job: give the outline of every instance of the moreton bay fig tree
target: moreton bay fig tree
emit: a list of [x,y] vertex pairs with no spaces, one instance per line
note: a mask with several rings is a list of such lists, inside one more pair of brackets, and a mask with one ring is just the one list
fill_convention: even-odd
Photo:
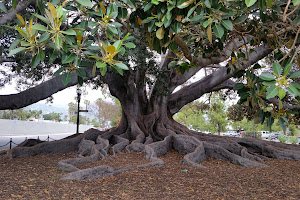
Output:
[[[63,1],[57,0],[49,2],[42,0],[8,0],[0,2],[1,48],[0,62],[2,74],[14,73],[31,80],[32,86],[17,94],[7,95],[0,95],[0,109],[17,109],[32,104],[68,87],[90,83],[107,85],[111,94],[120,101],[122,109],[122,118],[118,126],[104,132],[92,129],[79,136],[63,140],[39,144],[33,147],[17,147],[8,152],[10,157],[21,157],[39,154],[66,152],[79,150],[80,158],[61,161],[59,167],[73,172],[63,178],[68,179],[88,179],[111,175],[137,167],[163,166],[165,164],[158,157],[172,148],[185,155],[183,163],[197,167],[203,167],[199,162],[209,157],[222,159],[245,166],[266,166],[259,162],[267,157],[300,160],[299,147],[253,139],[223,137],[203,134],[191,130],[173,120],[173,116],[185,105],[199,98],[204,94],[224,89],[237,90],[240,97],[240,103],[259,111],[260,118],[270,120],[279,118],[284,127],[287,112],[296,112],[299,107],[299,91],[300,87],[298,83],[300,58],[299,54],[300,32],[299,1],[239,0],[232,1],[226,0],[151,0],[141,1],[135,0],[105,1],[77,0]],[[144,151],[150,163],[146,165],[116,169],[106,166],[83,170],[79,170],[73,164],[107,158],[124,149],[131,151]],[[206,76],[197,76],[192,83],[188,81],[200,70]],[[0,82],[4,84],[10,79],[3,75]]]

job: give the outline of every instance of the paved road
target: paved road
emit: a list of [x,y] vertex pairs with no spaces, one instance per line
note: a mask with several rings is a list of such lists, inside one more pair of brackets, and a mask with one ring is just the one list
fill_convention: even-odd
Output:
[[[16,144],[19,144],[25,140],[26,138],[31,139],[36,139],[39,137],[40,140],[47,140],[48,136],[51,138],[50,141],[54,139],[55,140],[61,139],[73,134],[76,132],[76,124],[69,124],[54,122],[50,122],[44,121],[38,122],[28,121],[10,120],[0,119],[0,150],[9,149],[10,147],[10,139],[12,139],[12,147],[16,146]],[[79,125],[79,132],[83,132],[93,127],[92,126],[86,125]]]

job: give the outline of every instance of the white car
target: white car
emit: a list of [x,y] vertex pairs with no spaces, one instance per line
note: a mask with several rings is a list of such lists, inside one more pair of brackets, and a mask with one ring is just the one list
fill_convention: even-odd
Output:
[[223,132],[223,136],[240,136],[239,132],[238,131],[230,130],[232,131],[228,131],[224,133]]
[[259,131],[260,135],[261,133],[261,138],[266,139],[268,139],[270,136],[270,132],[268,131]]

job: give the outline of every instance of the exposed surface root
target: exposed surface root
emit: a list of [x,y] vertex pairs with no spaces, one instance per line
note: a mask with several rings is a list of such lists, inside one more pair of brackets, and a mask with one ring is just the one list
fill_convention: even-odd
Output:
[[[235,138],[215,136],[192,132],[188,135],[178,134],[178,131],[167,128],[170,125],[161,123],[156,126],[160,135],[166,135],[163,140],[154,142],[152,135],[145,136],[141,131],[136,131],[132,135],[129,128],[123,133],[116,129],[112,129],[107,132],[102,132],[95,129],[90,129],[83,134],[58,141],[41,143],[31,147],[17,147],[7,152],[10,157],[25,157],[39,154],[60,153],[64,153],[73,151],[77,149],[79,157],[60,161],[57,166],[63,170],[72,172],[65,175],[62,179],[75,179],[79,180],[94,179],[118,174],[125,171],[139,168],[152,167],[161,167],[166,164],[158,157],[165,154],[172,148],[181,154],[185,155],[182,162],[187,165],[195,167],[206,168],[200,163],[210,157],[225,160],[238,165],[245,166],[266,167],[267,165],[257,162],[264,159],[273,158],[300,160],[299,150],[299,146],[293,145],[288,145],[248,138]],[[150,162],[146,164],[119,168],[115,168],[108,166],[102,166],[86,169],[80,169],[73,165],[81,163],[92,162],[100,159],[105,159],[120,152],[125,149],[128,152],[133,151],[144,152],[146,157]],[[189,130],[184,130],[186,134]],[[131,129],[136,127],[132,125]]]
[[244,166],[253,166],[262,167],[266,167],[266,165],[256,162],[255,162],[232,153],[225,149],[219,146],[205,142],[203,142],[207,157],[208,156],[214,158],[225,160],[227,160],[235,164],[238,164]]
[[125,138],[118,136],[114,135],[113,137],[112,135],[113,140],[113,144],[114,142],[115,144],[116,145],[112,146],[111,151],[112,149],[112,154],[113,156],[117,153],[122,151],[129,143],[129,140]]
[[182,154],[186,154],[183,159],[183,163],[190,166],[204,168],[204,166],[200,164],[198,164],[206,159],[205,150],[202,142],[201,142],[196,138],[192,136],[182,135],[174,135],[173,140],[173,146],[175,150]]

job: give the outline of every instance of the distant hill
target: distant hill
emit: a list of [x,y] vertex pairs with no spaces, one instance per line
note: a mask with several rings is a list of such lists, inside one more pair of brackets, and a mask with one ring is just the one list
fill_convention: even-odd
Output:
[[[63,118],[66,114],[68,117],[68,105],[58,104],[53,104],[49,103],[47,104],[38,102],[38,103],[33,104],[24,108],[27,110],[42,110],[43,115],[46,114],[53,112],[58,113],[62,113],[61,117]],[[87,112],[89,113],[82,113],[80,114],[89,117],[91,119],[93,119],[95,117],[91,114],[93,113]],[[83,106],[81,103],[81,107]]]
[[66,115],[68,115],[68,106],[66,105],[54,104],[48,103],[50,104],[41,103],[37,102],[39,103],[36,103],[26,107],[25,109],[28,110],[42,110],[43,114],[47,114],[53,112],[58,113],[62,113],[62,117]]

